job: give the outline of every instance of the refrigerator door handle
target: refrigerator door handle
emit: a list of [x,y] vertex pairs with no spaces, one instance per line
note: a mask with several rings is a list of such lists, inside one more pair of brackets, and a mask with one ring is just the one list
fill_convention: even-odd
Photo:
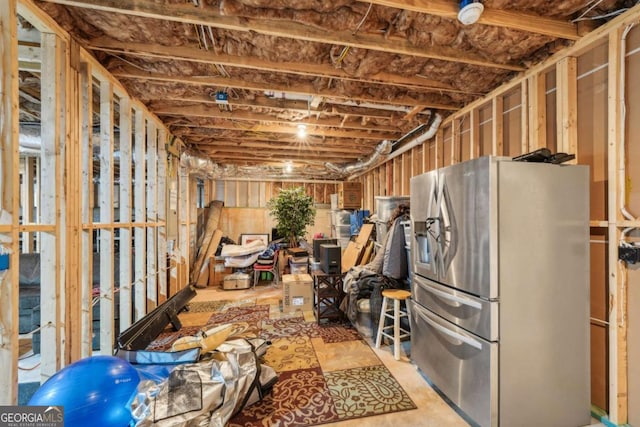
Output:
[[479,350],[482,350],[482,343],[478,341],[453,331],[439,324],[431,319],[419,310],[416,310],[418,314],[422,319],[439,332],[452,338],[460,341]]
[[417,284],[429,292],[438,296],[445,299],[459,303],[466,306],[469,306],[476,309],[482,309],[482,305],[478,302],[471,299],[454,295],[448,293],[434,288],[426,284],[422,283],[418,280],[415,280]]

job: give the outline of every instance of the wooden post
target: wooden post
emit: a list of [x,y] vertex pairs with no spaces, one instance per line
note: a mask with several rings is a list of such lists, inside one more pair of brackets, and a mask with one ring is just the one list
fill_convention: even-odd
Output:
[[[111,82],[103,79],[100,83],[100,173],[99,191],[100,223],[105,224],[112,224],[114,216],[113,198],[114,186],[114,172],[113,155],[114,149],[113,88]],[[114,342],[114,312],[114,231],[112,227],[107,227],[99,229],[100,237],[100,329],[100,348],[102,352],[111,352]]]
[[521,113],[520,117],[521,121],[521,141],[520,154],[526,154],[529,150],[529,120],[528,113],[529,97],[527,81],[523,79],[520,85],[521,101]]
[[81,91],[81,163],[82,190],[81,203],[81,215],[84,226],[82,233],[82,246],[81,279],[80,301],[81,315],[81,357],[87,357],[91,355],[92,349],[92,297],[93,275],[93,259],[94,249],[93,230],[91,226],[93,222],[93,142],[92,138],[93,132],[93,88],[91,67],[88,63],[84,62],[80,64]]
[[41,347],[48,350],[41,355],[41,382],[45,381],[61,368],[61,342],[62,336],[60,320],[61,303],[60,264],[57,257],[60,252],[59,217],[61,184],[59,171],[61,167],[60,150],[63,144],[61,140],[62,124],[63,96],[61,92],[65,89],[61,86],[63,70],[63,41],[54,34],[42,32],[42,69],[46,71],[41,76],[42,111],[41,116],[42,127],[41,142],[41,189],[40,194],[41,224],[54,226],[54,231],[42,232],[40,257],[41,265],[41,283],[48,285],[41,287]]
[[18,290],[19,276],[18,262],[19,242],[19,194],[17,190],[19,185],[18,155],[19,135],[19,115],[17,43],[17,23],[16,0],[7,0],[0,9],[0,60],[2,65],[0,91],[0,237],[2,241],[0,247],[9,252],[9,270],[0,270],[0,321],[3,326],[0,330],[1,345],[0,346],[0,363],[4,372],[0,377],[0,405],[16,405],[18,398],[18,353],[19,345],[18,332],[19,294]]
[[158,279],[158,301],[161,305],[168,297],[167,283],[167,229],[166,225],[167,217],[167,153],[166,149],[167,135],[164,127],[159,129],[158,140],[158,147],[157,194],[157,220],[159,224],[157,231],[158,241],[158,270],[159,274]]
[[576,155],[576,159],[568,163],[575,164],[577,159],[577,61],[575,57],[566,57],[559,61],[556,68],[557,78],[557,143],[558,151]]
[[[628,385],[627,381],[628,363],[627,359],[626,286],[626,269],[618,260],[618,243],[621,237],[620,223],[623,219],[621,214],[620,207],[625,201],[620,199],[621,182],[625,177],[619,175],[619,169],[622,161],[619,148],[621,141],[621,86],[625,84],[620,79],[621,53],[621,30],[619,29],[609,34],[608,57],[609,64],[608,71],[608,237],[609,293],[609,416],[611,421],[617,425],[626,424],[628,415]],[[569,64],[563,66],[568,68]]]
[[[189,205],[191,202],[189,188],[190,188],[188,171],[183,167],[179,167],[178,194],[178,213],[179,235],[179,246],[182,260],[185,264],[183,270],[186,274],[186,278],[190,277],[190,238]],[[186,284],[181,281],[184,276],[179,274],[178,289],[182,289]]]
[[495,156],[501,156],[504,152],[503,144],[504,134],[503,126],[504,120],[504,103],[502,95],[496,95],[492,100],[492,110],[493,114],[492,121],[492,154]]
[[[143,111],[135,107],[134,112],[134,173],[135,177],[134,194],[134,219],[137,224],[142,224],[146,222],[146,213],[145,209],[146,205],[145,196],[146,169],[145,156],[146,150],[145,135],[146,129]],[[134,231],[135,263],[134,269],[135,279],[134,286],[135,300],[134,321],[140,320],[146,313],[146,233],[144,225],[137,225]]]
[[529,150],[533,151],[547,146],[546,123],[546,83],[544,74],[535,74],[527,78],[529,105],[528,105],[529,137]]
[[[122,225],[132,222],[131,214],[132,204],[131,196],[132,182],[132,121],[131,102],[128,96],[121,96],[119,102],[119,220]],[[119,332],[126,330],[132,323],[132,273],[131,269],[132,251],[132,231],[130,227],[120,227],[119,233]]]
[[[34,222],[33,211],[34,213],[35,200],[34,183],[36,162],[34,157],[30,156],[24,158],[24,166],[22,184],[22,195],[21,199],[22,207],[22,224],[30,224]],[[34,242],[34,233],[27,231],[22,233],[22,253],[31,253],[35,251]]]
[[470,144],[470,154],[470,159],[473,159],[479,157],[480,149],[480,134],[479,113],[477,108],[472,108],[469,113],[470,125],[470,138],[469,136]]
[[69,63],[67,77],[67,101],[68,111],[66,123],[65,161],[66,167],[60,172],[63,176],[65,187],[65,194],[62,215],[67,225],[61,230],[66,230],[66,251],[61,253],[65,253],[65,291],[64,295],[65,319],[64,361],[66,365],[82,358],[82,313],[80,301],[82,292],[82,279],[81,264],[84,257],[81,244],[82,224],[82,213],[81,206],[82,184],[81,176],[82,158],[80,154],[81,146],[81,130],[77,125],[80,121],[81,94],[80,87],[80,45],[72,39],[69,45]]
[[451,136],[450,159],[450,164],[455,164],[460,162],[461,146],[460,130],[461,126],[461,119],[453,119],[451,129]]
[[157,218],[157,141],[158,137],[155,123],[151,119],[147,119],[147,169],[146,182],[147,194],[146,198],[147,246],[147,276],[146,287],[147,309],[149,311],[153,310],[158,305],[157,280],[158,273],[157,252],[157,230],[156,226]]

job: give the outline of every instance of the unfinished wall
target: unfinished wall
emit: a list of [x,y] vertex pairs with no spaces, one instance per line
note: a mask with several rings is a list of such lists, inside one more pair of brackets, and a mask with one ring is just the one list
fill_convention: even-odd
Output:
[[[623,229],[640,227],[637,217],[640,212],[640,164],[633,160],[640,157],[640,89],[637,76],[640,72],[640,29],[634,28],[629,32],[626,43],[626,62],[621,65],[620,54],[624,27],[639,20],[637,11],[612,22],[565,51],[446,119],[434,138],[402,155],[421,159],[427,171],[481,155],[503,155],[511,157],[543,147],[555,152],[561,151],[576,154],[576,163],[590,166],[591,174],[590,192],[591,244],[590,282],[591,290],[591,387],[593,404],[607,412],[610,421],[635,425],[640,423],[640,322],[640,273],[637,268],[629,269],[617,260],[617,250],[620,238],[635,242],[640,236],[635,230],[625,236]],[[396,172],[394,153],[389,160],[359,177],[364,182],[379,182],[378,177],[391,167]],[[373,185],[374,191],[366,194],[365,204],[372,206],[376,195],[398,195],[390,185]],[[618,208],[623,199],[634,218],[624,218]],[[620,165],[626,165],[626,175],[619,177]],[[622,124],[623,100],[626,107],[626,121]],[[619,152],[623,140],[625,144],[624,156]],[[626,71],[626,78],[622,82],[621,71]],[[619,99],[622,91],[627,99]]]

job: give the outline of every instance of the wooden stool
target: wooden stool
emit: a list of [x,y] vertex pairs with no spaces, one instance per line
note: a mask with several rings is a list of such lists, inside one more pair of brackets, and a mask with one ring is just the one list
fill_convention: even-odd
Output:
[[[376,348],[380,348],[381,341],[383,336],[391,339],[394,346],[394,356],[395,360],[400,360],[400,343],[401,339],[410,336],[410,332],[405,330],[400,327],[400,318],[408,316],[407,311],[400,310],[400,302],[409,298],[412,294],[406,290],[388,289],[382,292],[383,299],[376,340],[375,344]],[[386,317],[393,319],[393,324],[388,326],[384,326]],[[393,327],[393,335],[384,331]],[[393,302],[393,307],[388,306],[391,299]]]

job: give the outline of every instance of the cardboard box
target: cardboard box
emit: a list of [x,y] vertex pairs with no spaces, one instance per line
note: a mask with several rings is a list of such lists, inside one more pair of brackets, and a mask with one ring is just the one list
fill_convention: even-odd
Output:
[[300,310],[304,311],[313,309],[313,301],[314,297],[313,290],[313,280],[309,274],[286,274],[282,277],[283,287],[283,312],[286,313]]
[[338,209],[358,209],[361,207],[362,191],[362,186],[360,182],[341,182],[338,187]]

